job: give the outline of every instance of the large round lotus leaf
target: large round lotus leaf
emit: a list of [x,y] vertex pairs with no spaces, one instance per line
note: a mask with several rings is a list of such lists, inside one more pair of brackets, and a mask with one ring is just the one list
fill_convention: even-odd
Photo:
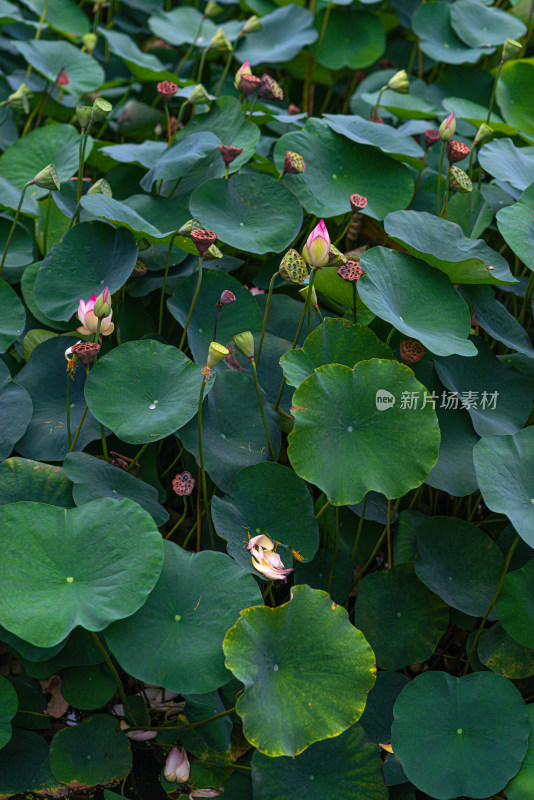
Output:
[[[422,483],[437,460],[440,436],[436,414],[429,404],[424,407],[410,408],[409,400],[415,394],[422,397],[425,390],[406,366],[380,358],[358,363],[353,369],[335,363],[320,367],[300,385],[293,396],[294,429],[289,436],[288,456],[297,475],[321,488],[334,505],[354,504],[360,502],[367,491],[374,490],[392,499],[401,496]],[[332,461],[331,454],[334,450],[337,457]]]
[[[216,485],[223,490],[227,490],[238,471],[243,467],[269,460],[271,456],[254,385],[250,377],[239,372],[219,369],[213,389],[203,404],[202,419],[203,445],[206,470]],[[275,454],[279,452],[281,443],[280,418],[270,405],[267,396],[261,390],[262,402],[271,440]],[[198,415],[180,430],[179,436],[186,449],[193,454],[199,464],[198,425]]]
[[[496,217],[499,230],[503,237],[517,256],[529,269],[534,270],[534,227],[532,223],[534,211],[534,182],[522,194],[517,203],[502,209],[498,212]],[[534,78],[534,69],[532,72]]]
[[337,70],[346,67],[353,69],[361,69],[371,66],[382,56],[385,50],[386,40],[385,30],[379,17],[372,13],[353,8],[349,9],[340,7],[333,10],[329,18],[319,57],[319,63],[332,70]]
[[534,648],[534,559],[531,559],[525,566],[506,575],[496,606],[498,618],[505,630],[518,642],[527,648]]
[[169,228],[164,224],[164,220],[160,221],[161,228],[156,227],[128,205],[104,194],[92,194],[82,197],[81,204],[83,208],[95,217],[99,217],[111,222],[121,228],[125,228],[135,234],[142,235],[150,244],[168,240],[179,226],[179,219]]
[[415,560],[415,567],[418,578],[449,605],[473,616],[483,616],[493,597],[502,572],[504,560],[500,549],[489,536],[478,528],[459,518],[436,516],[423,521],[419,528],[417,538],[417,547],[418,553]]
[[250,36],[245,37],[236,49],[236,57],[243,62],[247,59],[251,66],[267,63],[272,64],[285,63],[295,57],[303,47],[312,43],[318,38],[318,32],[313,25],[314,17],[308,10],[292,3],[264,15],[261,19],[262,29]]
[[483,169],[505,185],[510,184],[513,188],[523,191],[534,181],[534,147],[516,147],[510,138],[502,138],[491,141],[483,146],[480,150],[478,157],[479,162]]
[[80,7],[75,5],[69,0],[55,0],[55,2],[49,5],[43,0],[21,0],[22,3],[31,10],[39,19],[42,13],[44,19],[53,29],[71,36],[76,35],[81,36],[90,31],[90,26],[88,18],[83,12]]
[[[380,100],[380,107],[403,120],[423,120],[432,118],[441,114],[432,96],[424,82],[412,81],[409,93],[402,94],[389,89],[384,92]],[[365,92],[360,89],[358,93],[362,101],[373,108],[378,101],[378,95],[381,87],[379,83],[373,92]],[[374,75],[385,75],[382,71]],[[395,73],[389,73],[390,76]]]
[[511,14],[496,8],[492,8],[481,3],[476,0],[457,0],[450,8],[451,20],[452,27],[460,38],[471,47],[485,49],[494,45],[500,45],[504,43],[507,37],[518,40],[526,31],[525,24]]
[[85,710],[92,710],[100,708],[112,699],[117,690],[116,682],[108,668],[101,664],[65,668],[61,673],[61,691],[64,698],[69,704],[78,709]]
[[129,740],[119,727],[119,721],[114,717],[103,715],[95,715],[81,721],[77,726],[64,728],[57,733],[50,746],[50,767],[55,777],[63,783],[75,782],[84,785],[107,783],[126,776],[132,768],[132,756]]
[[467,407],[476,432],[481,436],[493,434],[513,434],[524,425],[528,419],[532,403],[533,393],[528,379],[511,366],[500,361],[481,337],[473,340],[479,353],[473,358],[466,359],[456,355],[445,358],[439,357],[435,359],[435,367],[440,380],[449,390],[449,394],[457,394],[459,406]]
[[62,650],[66,643],[66,640],[63,640],[51,648],[45,648],[37,647],[11,633],[4,628],[0,627],[0,640],[12,648],[26,660],[34,662],[42,662],[51,660],[58,653]]
[[[148,19],[148,24],[152,32],[171,44],[177,45],[185,43],[190,44],[196,43],[197,47],[207,47],[219,26],[195,8],[189,7],[177,7],[168,12],[158,10]],[[242,28],[243,24],[236,21],[231,21],[221,26],[230,40],[234,39],[237,34]],[[199,34],[200,25],[202,29]]]
[[486,244],[483,240],[466,238],[459,225],[426,212],[400,210],[389,214],[384,223],[385,230],[393,240],[399,242],[413,255],[435,268],[447,274],[453,283],[499,284],[516,282],[504,258]]
[[497,89],[497,101],[506,121],[531,137],[534,135],[534,99],[530,89],[534,75],[534,60],[526,59],[508,61],[503,67]]
[[403,689],[395,704],[392,731],[392,747],[409,780],[421,790],[440,800],[449,800],[460,795],[477,798],[485,798],[500,791],[517,772],[526,752],[530,728],[527,708],[519,692],[511,682],[506,679],[488,672],[477,672],[459,679],[440,671],[429,671],[417,677]]
[[6,281],[0,279],[0,353],[4,353],[22,333],[26,319],[26,313],[24,307],[16,293]]
[[[25,60],[29,64],[49,81],[54,83],[60,69],[64,67],[69,79],[68,84],[62,87],[65,92],[76,97],[99,88],[104,81],[104,71],[96,59],[68,42],[56,39],[55,41],[35,41],[17,42],[15,47]],[[41,166],[45,166],[46,162]]]
[[[13,233],[6,256],[2,273],[3,278],[10,283],[17,283],[20,279],[24,267],[32,263],[33,259],[33,241],[29,231],[24,224],[19,223],[16,226]],[[0,216],[0,246],[3,253],[3,251],[12,226],[12,217]]]
[[355,624],[363,633],[375,652],[377,666],[390,670],[400,669],[412,663],[424,661],[432,655],[449,622],[449,612],[447,606],[416,577],[412,564],[400,564],[392,569],[367,575],[361,582],[355,608]]
[[214,497],[212,503],[213,520],[217,533],[228,542],[227,551],[243,568],[260,577],[252,565],[252,559],[246,548],[249,539],[263,533],[277,544],[290,547],[297,555],[298,560],[310,561],[316,553],[319,543],[318,526],[314,515],[313,500],[306,485],[293,471],[282,465],[270,462],[264,462],[241,470],[235,477],[225,498]]
[[36,646],[50,647],[62,640],[78,624],[92,631],[100,631],[113,621],[132,614],[142,605],[157,581],[162,561],[161,538],[151,517],[130,499],[111,500],[104,498],[93,501],[78,509],[64,509],[35,502],[21,502],[0,507],[0,540],[2,544],[1,580],[4,590],[0,599],[0,614],[4,627]]
[[305,796],[307,800],[323,800],[331,795],[333,787],[337,796],[359,800],[387,800],[388,791],[384,782],[381,759],[378,748],[368,740],[360,725],[355,725],[334,738],[316,742],[294,759],[286,756],[271,758],[256,750],[252,759],[252,776],[255,800],[301,800]]
[[74,227],[66,233],[62,240],[52,248],[42,262],[35,281],[34,291],[36,303],[44,313],[55,319],[68,321],[78,309],[78,301],[81,297],[86,303],[90,296],[101,293],[107,285],[111,293],[122,287],[126,280],[131,274],[137,259],[137,246],[133,235],[125,229],[116,229],[104,222],[85,222]]
[[[335,555],[333,548],[323,548],[318,550],[311,562],[303,563],[295,561],[295,570],[293,574],[294,584],[306,584],[312,588],[327,591],[335,603],[342,604],[346,601],[352,587],[354,576],[354,566],[350,553],[339,549]],[[334,566],[331,580],[330,573],[334,560]]]
[[23,297],[27,308],[35,319],[42,323],[48,328],[59,331],[68,331],[73,329],[70,319],[68,322],[54,320],[49,317],[40,310],[35,301],[34,292],[35,282],[40,266],[41,262],[36,262],[30,265],[25,269],[21,279],[21,288]]
[[[496,300],[494,290],[488,286],[464,286],[460,286],[460,294],[472,307],[476,322],[481,327],[494,338],[503,343],[510,348],[525,354],[530,358],[534,358],[534,350],[528,334],[514,315],[507,310],[504,304]],[[534,268],[534,258],[532,262]]]
[[157,180],[174,181],[182,177],[199,162],[217,151],[221,166],[222,162],[218,147],[222,143],[219,137],[210,131],[202,131],[193,133],[183,138],[166,149],[158,158],[140,182],[142,187],[145,191],[150,192]]
[[4,747],[9,741],[12,735],[11,720],[17,712],[18,704],[17,693],[9,681],[0,675],[0,749]]
[[[478,487],[473,460],[473,447],[480,440],[474,431],[467,409],[463,409],[455,394],[448,392],[438,378],[432,363],[428,360],[424,359],[411,367],[416,377],[427,389],[426,401],[435,407],[440,429],[441,437],[438,460],[424,482],[428,485],[458,497],[473,493]],[[425,395],[418,401],[425,403]]]
[[141,143],[135,143],[129,142],[122,144],[112,144],[100,148],[99,153],[112,159],[117,162],[150,168],[167,149],[167,143],[162,141],[147,140]]
[[510,679],[521,679],[534,675],[534,649],[525,647],[513,639],[503,628],[501,624],[497,623],[489,629],[483,631],[478,647],[478,655],[481,662],[495,673]]
[[0,749],[0,798],[7,800],[18,793],[36,791],[53,792],[60,788],[60,782],[55,778],[50,770],[48,757],[49,753],[48,744],[44,738],[36,733],[21,729],[14,729],[12,738],[5,748]]
[[[188,329],[187,340],[195,360],[202,364],[206,362],[209,345],[213,337],[215,305],[220,299],[221,293],[226,289],[232,291],[237,301],[224,306],[218,320],[217,329],[217,341],[224,345],[230,343],[233,335],[247,330],[260,331],[262,326],[262,315],[252,295],[235,278],[215,270],[204,270],[201,287]],[[168,309],[181,325],[185,324],[197,282],[196,273],[178,284],[173,295],[167,302]]]
[[164,66],[154,54],[145,52],[139,48],[132,37],[120,31],[101,28],[100,31],[109,44],[110,51],[123,60],[128,68],[136,78],[142,81],[150,81],[171,80],[176,77],[171,71],[166,70]]
[[534,792],[534,704],[530,703],[527,707],[531,731],[526,755],[518,772],[506,786],[505,791],[508,800],[530,800]]
[[[381,247],[375,247],[363,254],[361,261],[365,274],[358,283],[361,299],[374,313],[408,336],[419,340],[427,348],[438,355],[458,354],[464,356],[476,356],[476,349],[468,339],[471,325],[471,316],[466,303],[462,301],[446,276],[428,268],[427,264],[407,254]],[[440,314],[435,313],[436,306],[440,308]]]
[[135,615],[114,624],[104,632],[106,641],[116,659],[125,670],[139,680],[159,685],[182,694],[210,692],[227,682],[230,676],[225,668],[222,645],[226,631],[234,624],[242,609],[262,603],[257,583],[225,554],[209,551],[193,554],[186,552],[172,542],[164,542],[165,561],[159,581],[145,604]]
[[302,585],[293,587],[290,601],[276,608],[258,606],[244,610],[239,620],[227,633],[223,645],[227,666],[246,687],[238,699],[235,709],[242,719],[245,738],[266,756],[297,755],[315,742],[337,736],[356,722],[364,711],[367,694],[374,684],[376,672],[373,652],[361,632],[353,627],[344,608],[333,603],[328,593]]
[[234,175],[231,180],[218,179],[205,182],[193,192],[190,202],[191,214],[202,221],[203,226],[216,232],[220,240],[236,248],[253,253],[281,252],[291,244],[300,230],[302,219],[302,210],[299,203],[286,186],[269,175],[255,174]]
[[28,392],[22,387],[12,381],[9,370],[5,364],[0,361],[0,460],[9,457],[15,443],[22,437],[32,416],[32,403]]
[[332,130],[357,143],[378,148],[384,153],[391,155],[399,160],[407,162],[422,169],[423,150],[410,135],[389,125],[377,126],[377,124],[358,115],[328,114],[323,114],[323,118]]
[[[107,354],[92,369],[85,385],[85,396],[90,410],[98,420],[108,427],[124,441],[136,444],[152,442],[167,436],[183,426],[197,412],[201,384],[205,379],[200,366],[194,364],[178,349],[153,340],[145,340],[126,343]],[[206,384],[205,393],[209,392],[213,383],[213,378]]]
[[136,502],[152,516],[158,528],[169,520],[169,515],[165,508],[158,502],[158,492],[154,487],[129,473],[87,453],[73,452],[66,456],[63,467],[66,475],[74,483],[73,492],[74,501],[78,507],[97,497],[108,497],[115,499],[126,497]]
[[490,54],[494,49],[480,48],[470,48],[458,37],[451,24],[451,8],[448,3],[422,3],[415,9],[412,19],[413,31],[421,40],[420,46],[423,53],[434,61],[450,64],[475,64],[483,54]]
[[[85,408],[84,385],[87,377],[84,368],[78,367],[73,379],[68,378],[66,369],[65,350],[76,342],[76,338],[68,337],[55,337],[44,342],[34,349],[29,361],[16,375],[16,383],[25,388],[29,394],[33,405],[33,414],[25,434],[17,443],[17,452],[26,457],[41,460],[61,461],[67,453],[69,448],[67,433],[66,405],[67,397],[67,381],[70,380],[70,411],[71,433],[74,435]],[[90,442],[100,437],[100,427],[90,412],[87,414],[77,440],[77,447],[82,449]]]
[[350,212],[349,197],[356,189],[369,199],[364,213],[376,219],[382,219],[390,212],[409,203],[413,188],[413,178],[406,167],[374,148],[357,143],[334,132],[327,123],[317,119],[309,119],[302,130],[282,136],[274,148],[274,159],[277,167],[281,172],[286,151],[291,150],[299,153],[305,159],[306,169],[302,174],[285,176],[284,181],[308,212],[318,217],[328,217]]
[[365,710],[359,723],[371,741],[378,743],[385,743],[391,741],[391,727],[393,720],[393,706],[400,692],[409,681],[405,675],[399,672],[378,671],[377,679],[373,688],[369,694]]
[[354,326],[347,320],[326,317],[323,324],[310,334],[301,349],[290,350],[279,360],[288,383],[298,388],[304,379],[310,376],[317,367],[333,363],[352,367],[360,361],[372,358],[392,358],[392,351],[368,328],[361,325]]
[[[0,157],[0,174],[20,190],[27,181],[31,180],[38,171],[50,163],[55,164],[60,182],[68,180],[77,170],[79,163],[79,151],[80,135],[73,126],[63,123],[47,125],[29,133],[15,141]],[[24,196],[29,199],[46,195],[48,190],[34,186],[29,186]],[[91,140],[89,140],[86,151],[87,157],[91,149]],[[59,70],[56,65],[55,77]],[[49,43],[53,46],[58,43]]]

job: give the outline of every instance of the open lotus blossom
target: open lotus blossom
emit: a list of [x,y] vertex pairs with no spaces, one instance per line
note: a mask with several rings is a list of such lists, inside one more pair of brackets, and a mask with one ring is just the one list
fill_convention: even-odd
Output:
[[[86,303],[80,298],[78,310],[76,313],[79,320],[82,324],[77,330],[78,333],[86,335],[94,334],[97,332],[99,320],[94,312],[94,306],[97,299],[97,295],[92,295]],[[114,325],[111,321],[112,315],[111,311],[109,315],[101,320],[100,334],[106,336],[111,334],[114,329]]]
[[307,263],[313,268],[320,268],[328,264],[331,242],[324,220],[322,218],[309,235],[302,251],[302,256]]
[[279,554],[272,550],[264,550],[262,546],[252,547],[250,551],[252,558],[252,563],[255,569],[271,580],[282,580],[284,583],[287,579],[287,575],[293,571],[293,568],[285,568]]
[[185,748],[179,749],[175,746],[171,750],[167,758],[164,768],[164,776],[167,781],[171,782],[184,783],[188,781],[190,770],[190,765]]

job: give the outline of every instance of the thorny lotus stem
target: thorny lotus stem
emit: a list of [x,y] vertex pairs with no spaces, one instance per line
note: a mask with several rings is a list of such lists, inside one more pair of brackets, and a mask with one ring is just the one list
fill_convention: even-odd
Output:
[[520,536],[518,534],[514,540],[507,553],[500,579],[492,599],[482,619],[479,627],[471,645],[464,670],[464,675],[467,674],[474,652],[475,652],[489,615],[495,604],[501,591],[513,554],[520,540]]
[[275,272],[272,277],[269,286],[261,333],[256,358],[256,366],[258,366],[260,359],[266,328],[274,285],[275,280],[279,273]]
[[[359,572],[351,588],[351,592],[357,582],[361,580],[373,562],[375,557],[387,534],[387,524],[383,530],[371,554],[365,564],[361,572]],[[401,498],[398,498],[391,514],[392,519],[395,515],[400,503]]]
[[256,364],[253,359],[252,363],[254,383],[255,385],[258,401],[260,411],[264,428],[268,442],[269,448],[273,462],[276,462],[277,460],[272,443],[265,415],[262,401],[261,394],[257,376],[257,369]]
[[215,97],[218,97],[231,65],[234,53],[233,48],[228,54],[224,69],[220,80],[215,93]]
[[210,49],[210,46],[207,46],[203,51],[201,55],[196,81],[199,85],[201,82],[202,74],[205,61],[207,54]]
[[207,505],[202,513],[201,511],[201,495],[202,491],[201,486],[201,470],[198,466],[197,480],[196,487],[197,485],[196,502],[196,512],[197,516],[196,527],[197,531],[196,544],[196,552],[200,552],[201,548],[201,523],[202,515],[207,512]]
[[91,635],[95,643],[102,654],[108,667],[110,670],[117,684],[118,691],[122,701],[122,702],[125,713],[126,711],[135,725],[137,722],[128,703],[120,677],[107,651],[96,632],[91,631]]
[[392,338],[396,330],[397,329],[393,326],[390,331],[387,337],[385,344],[389,346]]
[[333,554],[328,578],[327,590],[330,594],[331,587],[335,566],[337,554],[339,534],[339,506],[336,506],[335,511],[335,533]]
[[183,496],[184,506],[184,510],[182,515],[169,532],[165,537],[165,539],[169,539],[173,534],[181,525],[184,521],[187,515],[187,496],[185,495]]
[[71,378],[69,373],[67,371],[67,388],[66,411],[67,434],[68,440],[69,448],[71,448],[72,442],[71,428],[70,415],[70,386]]
[[207,718],[195,722],[177,726],[170,726],[148,727],[142,726],[132,727],[125,729],[125,733],[126,733],[138,730],[149,731],[173,731],[187,729],[196,728],[223,717],[231,714],[235,712],[235,706],[231,708]]
[[175,238],[178,234],[176,230],[172,236],[170,241],[167,258],[166,266],[160,298],[159,312],[158,327],[158,333],[161,337],[162,327],[163,309],[164,303],[165,293],[168,277],[172,252],[173,243]]
[[208,524],[211,545],[212,549],[215,549],[215,535],[211,518],[206,483],[206,476],[204,460],[202,433],[202,406],[206,381],[202,380],[199,397],[198,422],[199,453],[202,484],[202,492],[206,513],[206,517]]
[[1,276],[8,250],[10,242],[14,233],[19,216],[23,201],[26,190],[29,186],[33,184],[33,180],[26,183],[23,187],[21,193],[19,202],[12,225],[4,248],[2,259],[0,263],[0,276]]
[[80,205],[82,193],[83,171],[84,173],[85,156],[86,144],[88,136],[88,128],[82,130],[79,151],[79,165],[77,183],[77,206],[74,215],[77,223],[79,222],[80,212]]
[[351,555],[352,560],[353,562],[357,554],[357,550],[360,540],[364,521],[365,517],[366,509],[369,497],[369,492],[367,492],[363,499],[360,517],[358,527],[354,544]]
[[196,287],[186,321],[178,349],[182,350],[184,344],[186,339],[186,335],[196,302],[202,281],[202,276],[203,256],[199,254],[198,269],[198,278]]
[[437,191],[437,216],[440,216],[441,204],[440,190],[441,186],[442,172],[443,160],[445,149],[445,140],[442,139],[441,146],[438,174]]
[[70,445],[68,452],[72,452],[75,445],[80,432],[88,410],[87,403],[86,405],[76,431],[73,439]]
[[131,461],[126,470],[126,472],[130,472],[135,466],[144,452],[145,452],[148,447],[150,443],[145,443],[140,449]]

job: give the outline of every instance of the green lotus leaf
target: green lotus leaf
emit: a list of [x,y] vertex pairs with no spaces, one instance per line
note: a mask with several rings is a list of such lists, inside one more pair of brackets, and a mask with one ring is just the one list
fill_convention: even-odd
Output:
[[292,3],[264,15],[261,19],[262,26],[261,30],[246,38],[236,47],[236,56],[242,63],[247,59],[252,67],[265,63],[273,64],[284,63],[295,57],[303,47],[312,43],[318,38],[318,33],[313,24],[314,18],[309,10]]
[[146,82],[150,81],[175,80],[176,76],[171,70],[167,70],[157,57],[140,49],[133,38],[126,33],[122,33],[117,30],[101,27],[98,32],[107,40],[111,52],[123,60],[126,66],[137,79]]
[[421,49],[424,54],[434,61],[449,64],[475,64],[483,54],[491,54],[496,48],[478,47],[468,47],[459,37],[452,26],[450,4],[434,3],[427,5],[423,3],[418,5],[413,14],[412,23],[414,33],[421,38]]
[[236,711],[243,720],[243,730],[247,739],[259,752],[271,757],[283,755],[296,756],[316,742],[338,736],[357,721],[364,710],[367,694],[374,684],[376,672],[373,653],[363,634],[351,625],[346,610],[333,603],[327,593],[303,585],[293,587],[290,601],[276,608],[257,606],[244,610],[236,624],[226,634],[223,646],[227,667],[246,685],[236,704]]
[[[33,259],[33,242],[28,229],[24,224],[19,222],[16,226],[11,239],[2,272],[3,279],[10,283],[17,283],[20,279],[24,271],[25,267],[32,263]],[[0,247],[3,252],[9,234],[12,226],[12,217],[0,216]]]
[[118,690],[115,680],[106,666],[100,664],[73,667],[69,667],[61,671],[61,692],[65,700],[73,707],[83,710],[92,710],[100,708],[108,703]]
[[[482,122],[486,122],[488,110],[486,106],[480,104],[462,97],[457,97],[453,96],[444,98],[442,102],[443,108],[449,113],[454,112],[457,119],[463,119],[478,128]],[[493,131],[502,133],[508,135],[515,135],[516,129],[504,122],[494,109],[492,111],[490,125]]]
[[534,60],[530,58],[523,58],[519,60],[511,60],[504,64],[497,88],[497,101],[505,119],[511,125],[528,135],[531,142],[534,135],[534,100],[530,90],[534,73]]
[[[381,20],[375,14],[354,7],[349,9],[343,8],[335,8],[330,15],[318,59],[319,63],[331,70],[337,70],[347,67],[354,69],[361,69],[371,66],[383,55],[386,45],[386,33]],[[313,52],[316,48],[310,48]]]
[[526,753],[530,728],[527,708],[518,690],[509,680],[487,672],[478,672],[459,678],[437,671],[429,671],[417,677],[403,689],[395,704],[392,731],[392,747],[409,780],[422,790],[438,800],[450,800],[461,795],[487,797],[501,790],[517,772]]
[[40,266],[42,262],[38,261],[25,268],[24,272],[21,279],[21,285],[22,295],[27,308],[35,319],[47,328],[56,331],[72,331],[73,327],[70,320],[66,321],[62,321],[54,320],[42,312],[36,304],[34,293],[35,282]]
[[509,800],[528,800],[534,790],[534,736],[532,732],[534,731],[534,706],[531,704],[527,706],[529,717],[531,732],[529,739],[529,744],[526,755],[518,772],[506,786],[505,791]]
[[534,181],[534,147],[517,147],[510,138],[501,138],[489,142],[482,147],[478,155],[479,164],[482,168],[505,186],[510,185],[521,192],[527,189]]
[[407,162],[416,167],[423,168],[423,150],[410,135],[388,125],[379,126],[375,123],[357,115],[323,114],[323,118],[332,130],[359,144],[368,145],[381,150],[383,153],[393,156],[398,160]]
[[393,720],[393,706],[401,690],[409,683],[409,679],[402,673],[398,672],[378,671],[375,684],[369,694],[365,710],[359,722],[370,740],[378,744],[391,741],[391,727]]
[[0,749],[4,747],[10,740],[12,735],[11,720],[17,712],[18,704],[18,699],[16,691],[8,680],[4,677],[0,676]]
[[[354,576],[354,567],[351,555],[347,552],[338,550],[334,555],[334,549],[321,547],[311,561],[304,563],[295,560],[295,570],[293,574],[294,584],[306,584],[312,588],[328,592],[335,603],[342,604],[346,601],[352,587]],[[330,580],[330,572],[334,561],[334,566]]]
[[22,729],[15,729],[12,737],[7,746],[0,750],[0,798],[7,799],[21,792],[42,791],[47,793],[57,791],[61,785],[50,770],[48,758],[49,752],[49,746],[45,739],[36,733]]
[[[164,438],[180,428],[191,419],[198,409],[200,387],[205,378],[200,367],[192,362],[178,349],[153,340],[127,342],[108,353],[91,369],[85,385],[85,396],[89,409],[96,419],[108,427],[124,441],[139,444],[151,442]],[[213,384],[214,376],[206,383],[205,394],[209,392]],[[108,388],[112,385],[114,390],[111,396]]]
[[94,715],[83,720],[75,727],[65,727],[56,734],[50,746],[50,767],[55,777],[63,783],[75,782],[84,785],[91,785],[99,783],[108,783],[119,778],[124,778],[132,768],[132,756],[129,740],[119,727],[119,722],[115,717],[103,715]]
[[22,333],[26,319],[25,309],[16,293],[6,281],[0,279],[0,353],[4,353]]
[[[16,49],[31,66],[53,84],[62,66],[68,75],[69,83],[61,88],[67,93],[76,97],[98,89],[104,81],[104,72],[98,61],[87,53],[83,52],[72,44],[60,39],[53,41],[45,41],[41,39],[37,41],[15,42]],[[43,161],[41,168],[51,161]]]
[[151,517],[131,500],[102,498],[77,509],[64,509],[35,502],[19,502],[0,507],[0,534],[3,555],[0,571],[4,591],[0,600],[0,612],[3,624],[11,632],[37,646],[50,647],[62,640],[78,624],[90,630],[100,631],[116,619],[133,614],[144,602],[157,581],[162,562],[161,538]]
[[524,647],[512,638],[504,629],[501,624],[497,623],[489,629],[484,630],[480,639],[478,647],[478,654],[480,661],[495,673],[510,679],[520,679],[528,677],[534,674],[534,649]]
[[142,608],[134,615],[110,626],[105,633],[106,641],[116,659],[127,672],[140,680],[159,685],[182,694],[210,692],[227,682],[231,677],[225,669],[222,644],[226,631],[234,624],[242,609],[262,602],[257,583],[225,554],[207,551],[192,555],[171,542],[164,542],[165,561],[159,581]]
[[142,187],[145,191],[150,192],[156,181],[161,180],[175,182],[183,177],[199,162],[216,153],[218,161],[223,172],[223,163],[219,153],[220,137],[209,131],[198,131],[181,139],[166,149],[158,158],[140,182]]
[[496,217],[499,230],[503,237],[517,256],[529,269],[534,270],[534,227],[532,223],[534,211],[534,182],[524,190],[517,203],[500,210]]
[[148,140],[141,143],[134,143],[114,144],[101,147],[99,152],[117,162],[145,167],[148,169],[152,167],[163,153],[167,151],[167,146],[166,142],[160,141]]
[[44,11],[44,19],[53,29],[71,36],[76,35],[81,36],[90,31],[90,24],[87,15],[83,13],[82,9],[69,0],[57,0],[49,6],[45,2],[45,0],[20,0],[24,5],[33,11],[39,19]]
[[506,38],[518,39],[526,33],[526,26],[518,19],[505,11],[480,4],[477,0],[457,0],[450,8],[451,24],[456,33],[469,47],[489,49],[493,50],[492,46],[504,44]]
[[355,624],[362,632],[373,648],[378,666],[384,669],[395,670],[416,662],[424,661],[432,655],[449,622],[449,611],[438,595],[428,589],[416,576],[412,564],[401,564],[387,571],[373,573],[364,577],[360,584],[355,609]]
[[449,197],[448,216],[448,220],[459,225],[466,237],[475,239],[480,237],[483,232],[487,229],[492,222],[494,213],[491,205],[485,199],[483,193],[474,188],[471,192],[463,193],[456,193]]
[[[0,460],[5,459],[10,455],[14,445],[24,435],[32,415],[32,404],[30,396],[26,390],[12,381],[7,365],[0,361]],[[0,471],[2,466],[0,463]]]
[[[319,487],[335,505],[356,504],[371,490],[381,492],[389,498],[397,498],[423,482],[437,460],[440,437],[437,417],[431,405],[411,409],[406,401],[413,394],[423,396],[424,389],[408,368],[393,361],[372,359],[358,363],[353,369],[335,364],[320,367],[300,385],[293,395],[294,428],[289,437],[288,457],[297,474]],[[332,446],[336,452],[336,461],[332,462],[330,455]]]
[[5,459],[0,465],[0,505],[26,500],[32,500],[62,507],[74,507],[72,496],[72,484],[67,478],[62,468],[60,467],[22,458],[14,457]]
[[222,27],[231,41],[242,28],[243,24],[236,21],[231,21],[220,26],[208,18],[195,8],[182,5],[167,12],[157,9],[148,20],[148,26],[153,33],[173,45],[188,44],[196,44],[200,49],[208,46],[218,27]]
[[534,358],[534,351],[528,334],[518,321],[506,308],[503,304],[495,299],[495,294],[491,287],[485,286],[462,286],[459,291],[461,295],[472,307],[476,323],[494,338],[503,343],[509,348]]
[[530,559],[524,567],[508,573],[504,580],[503,586],[496,605],[498,618],[504,629],[518,642],[525,647],[534,648],[533,622],[534,618],[534,591],[533,587],[534,565],[534,559]]
[[163,230],[152,224],[125,202],[121,202],[103,194],[93,194],[82,197],[81,202],[82,208],[94,217],[104,219],[111,222],[119,228],[125,228],[135,234],[142,235],[149,243],[158,243],[164,241],[170,241],[171,236],[179,228],[181,220],[177,218],[176,223],[169,228],[165,224],[166,220],[161,220]]

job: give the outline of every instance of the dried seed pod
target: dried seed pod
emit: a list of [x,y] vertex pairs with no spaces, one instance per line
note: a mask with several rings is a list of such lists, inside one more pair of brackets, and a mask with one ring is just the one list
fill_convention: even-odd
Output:
[[200,255],[203,256],[215,242],[217,238],[217,234],[215,232],[204,230],[191,230],[191,237]]
[[350,197],[350,203],[351,207],[354,212],[360,211],[366,207],[368,202],[366,197],[362,195],[358,194],[352,194]]
[[71,347],[71,352],[76,355],[82,364],[86,366],[92,363],[94,359],[98,354],[101,348],[100,344],[88,342],[79,342]]
[[223,290],[220,297],[220,302],[222,305],[226,305],[236,301],[235,294],[229,290]]
[[421,360],[425,354],[426,349],[420,341],[412,338],[407,338],[400,341],[400,355],[402,362],[408,364],[415,363]]
[[338,275],[344,280],[352,283],[358,280],[363,274],[363,269],[361,268],[359,259],[348,259],[346,264],[339,266],[337,270]]
[[261,81],[259,89],[259,97],[275,100],[283,100],[284,94],[280,85],[272,78],[268,74],[264,73],[261,78]]
[[169,102],[178,90],[178,85],[172,82],[168,81],[162,81],[157,84],[157,90],[160,96],[165,104]]
[[425,145],[425,149],[428,149],[438,141],[441,139],[439,131],[432,129],[427,129],[423,131]]
[[185,471],[176,475],[172,482],[173,489],[178,496],[189,496],[193,491],[195,484],[195,480],[189,471]]
[[284,159],[284,163],[283,174],[299,174],[304,172],[306,168],[305,162],[301,155],[293,151],[286,151]]
[[238,88],[241,93],[246,97],[247,97],[259,88],[262,80],[258,77],[251,74],[242,74],[240,79]]
[[231,163],[243,152],[243,148],[227,145],[219,145],[221,156],[225,165],[229,165]]
[[458,162],[469,156],[471,149],[468,145],[457,140],[452,139],[446,143],[446,153],[449,163],[453,164]]

